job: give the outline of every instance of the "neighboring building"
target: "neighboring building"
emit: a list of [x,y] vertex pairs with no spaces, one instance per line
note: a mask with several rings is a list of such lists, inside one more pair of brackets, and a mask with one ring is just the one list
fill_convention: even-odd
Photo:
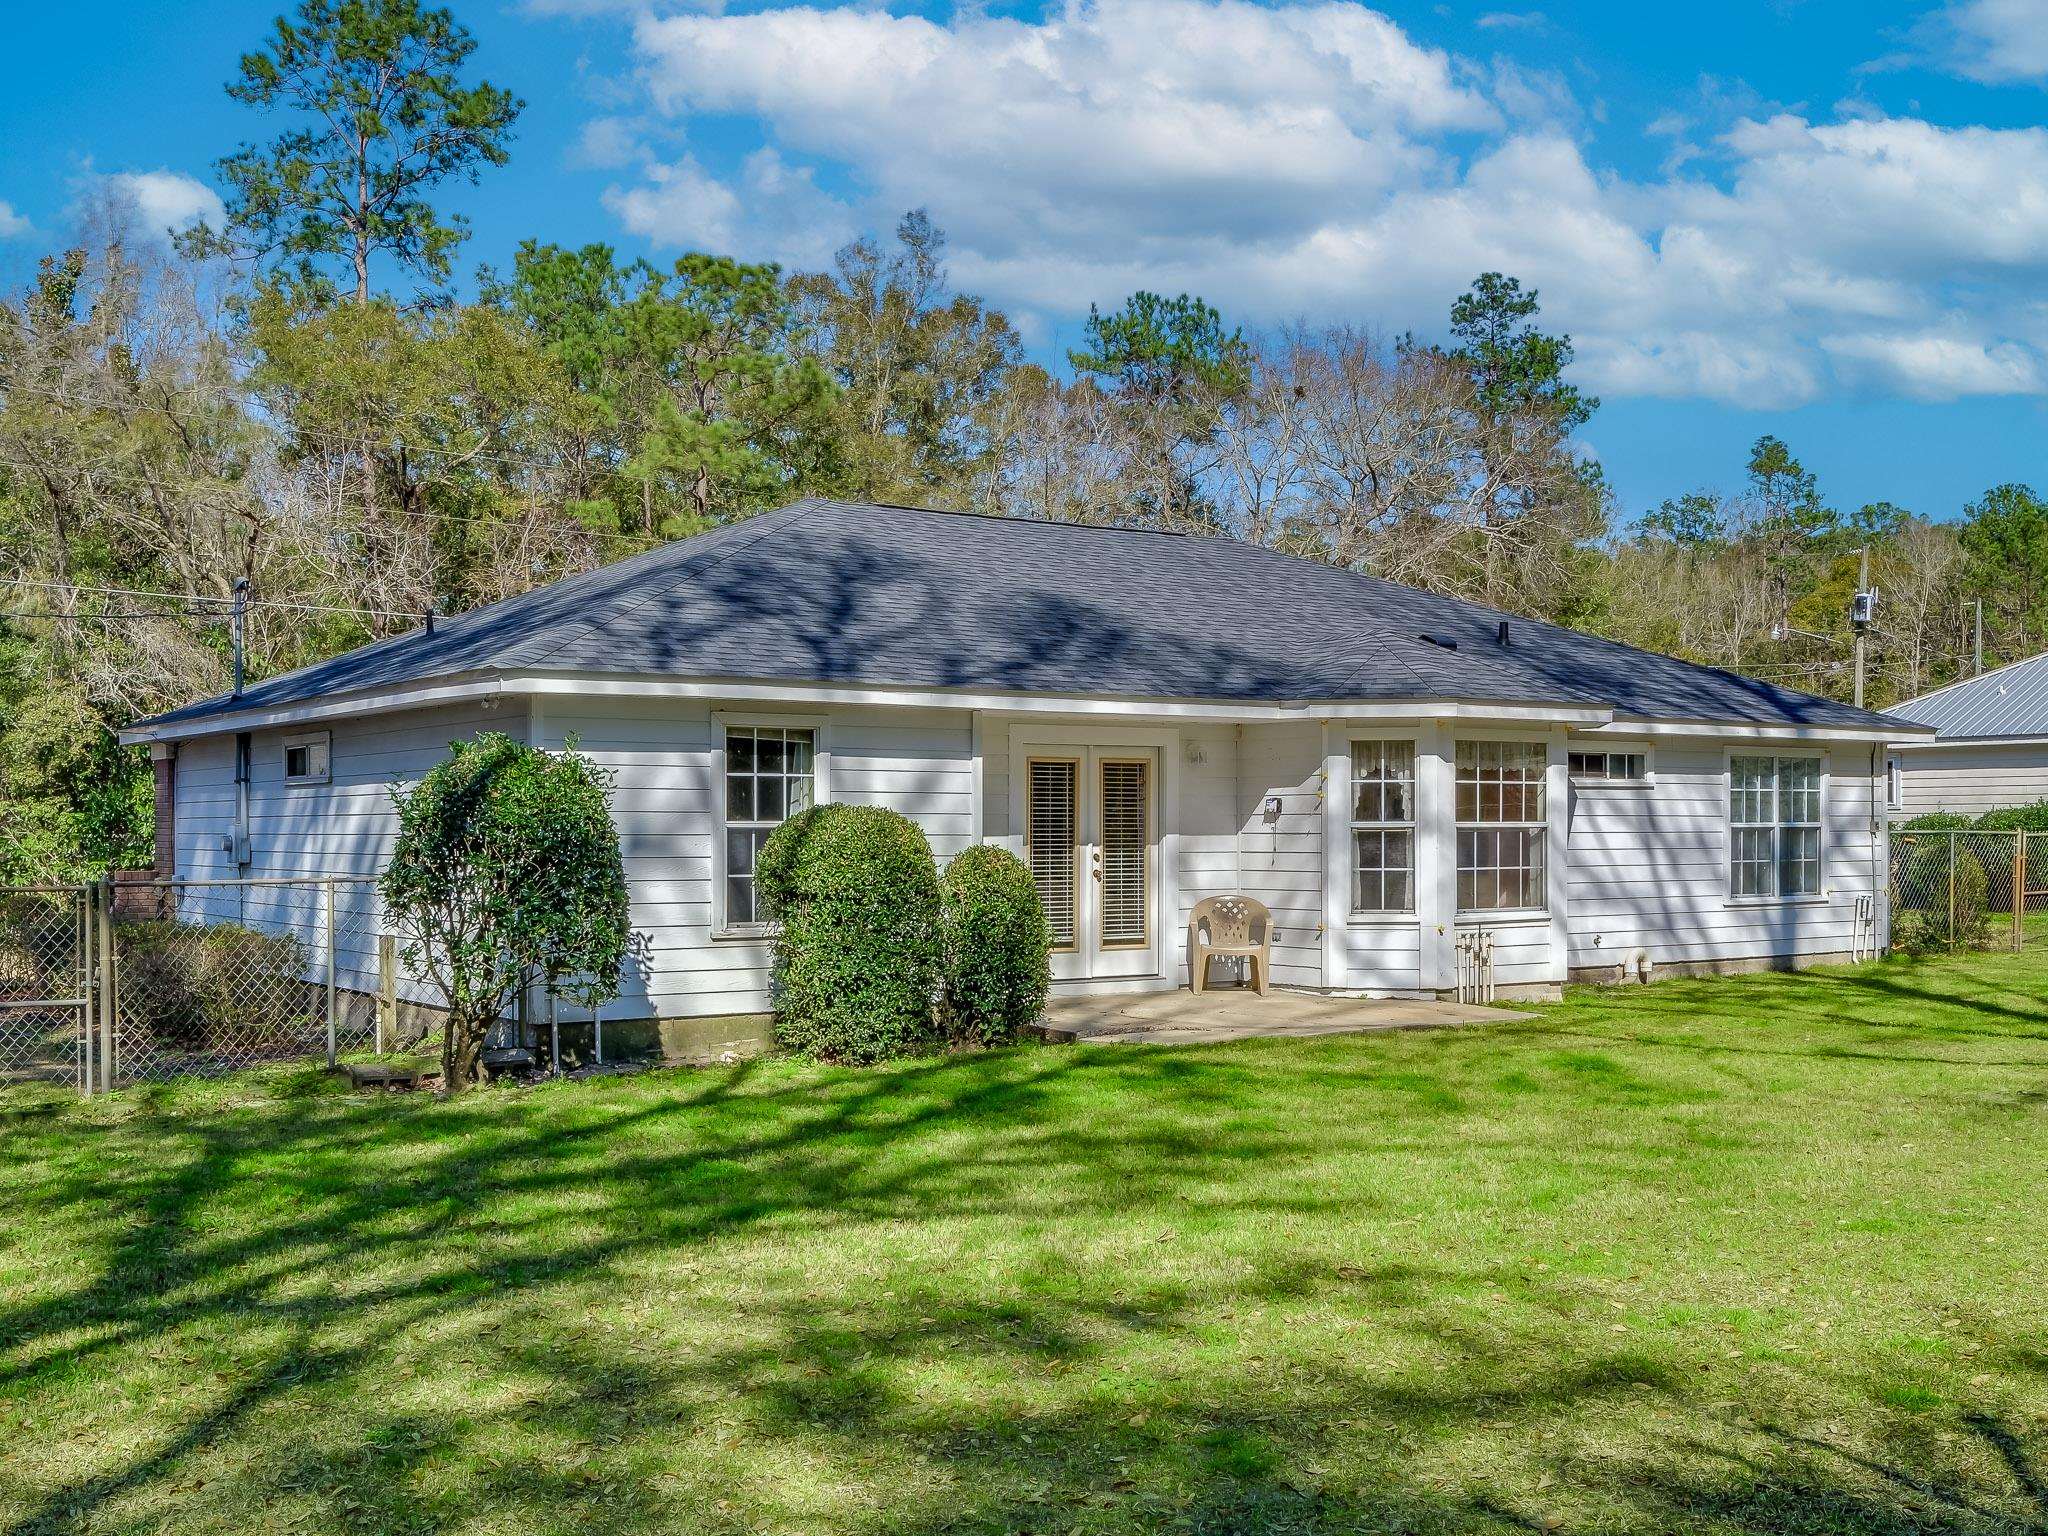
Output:
[[1459,935],[1488,930],[1501,987],[1549,991],[1571,976],[1612,977],[1641,950],[1656,967],[1741,968],[1843,958],[1880,938],[1886,834],[1878,785],[1896,721],[1826,700],[1226,539],[808,500],[145,722],[124,733],[162,759],[178,876],[196,878],[376,871],[394,837],[388,785],[417,779],[454,739],[495,728],[551,748],[570,742],[616,775],[615,812],[649,965],[606,1016],[711,1016],[766,1009],[771,952],[750,879],[759,844],[786,813],[816,798],[892,806],[921,824],[940,860],[980,840],[1014,848],[1033,868],[1057,934],[1056,985],[1074,991],[1184,986],[1186,914],[1203,895],[1246,892],[1275,911],[1278,984],[1392,995],[1453,988]]
[[1888,714],[1937,732],[1934,737],[1895,742],[1887,765],[1888,808],[1898,820],[1942,810],[1975,814],[2048,800],[2048,653],[1954,683],[1893,707]]

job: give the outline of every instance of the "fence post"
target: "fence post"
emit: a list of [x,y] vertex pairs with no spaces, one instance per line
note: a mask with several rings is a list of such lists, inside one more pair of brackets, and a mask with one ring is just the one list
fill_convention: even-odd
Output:
[[395,1050],[397,1034],[396,944],[394,935],[383,933],[378,935],[379,990],[378,994],[375,1051],[380,1056],[384,1051],[387,1032]]
[[1958,943],[1957,923],[1957,850],[1959,833],[1951,829],[1948,835],[1949,847],[1948,888],[1949,926],[1947,932],[1948,945],[1953,951]]
[[550,1057],[551,1075],[559,1078],[562,1074],[560,1059],[559,1030],[557,1011],[557,997],[551,982],[548,991],[548,1020],[550,1039]]
[[96,887],[97,901],[96,945],[98,968],[98,1005],[99,1009],[101,1092],[112,1092],[116,1068],[115,1045],[117,966],[114,950],[112,913],[113,887],[110,874],[104,875]]
[[324,883],[325,997],[326,1063],[332,1069],[337,1063],[337,1029],[336,896],[336,880],[330,876]]
[[2022,921],[2024,905],[2024,831],[2014,830],[2015,846],[2012,867],[2013,949],[2016,954],[2022,950]]
[[92,1098],[94,1091],[94,1043],[96,1032],[96,998],[95,911],[91,886],[77,890],[74,916],[77,968],[76,988],[80,999],[77,1038],[79,1061],[77,1084],[84,1098]]

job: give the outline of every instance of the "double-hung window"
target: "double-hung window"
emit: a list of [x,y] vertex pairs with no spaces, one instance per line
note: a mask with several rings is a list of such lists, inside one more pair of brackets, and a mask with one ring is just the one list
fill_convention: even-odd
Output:
[[755,869],[761,847],[780,822],[810,807],[815,797],[815,737],[810,728],[729,725],[725,731],[725,903],[724,926],[729,929],[757,928],[766,921],[755,892]]
[[1353,741],[1351,748],[1351,826],[1353,850],[1353,913],[1411,913],[1414,909],[1415,820],[1415,750],[1412,742],[1395,740]]
[[1457,906],[1460,913],[1540,909],[1545,905],[1546,747],[1542,742],[1460,741],[1456,749]]
[[1738,898],[1765,899],[1815,896],[1821,892],[1822,848],[1821,763],[1814,757],[1735,756],[1730,764],[1731,896]]

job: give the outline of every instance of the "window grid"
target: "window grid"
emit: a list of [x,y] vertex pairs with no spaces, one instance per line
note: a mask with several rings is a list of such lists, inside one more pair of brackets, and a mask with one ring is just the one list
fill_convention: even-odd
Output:
[[761,845],[782,821],[810,807],[814,799],[814,732],[808,729],[730,725],[725,732],[726,860],[726,926],[730,928],[757,926],[765,921],[755,894],[755,870]]
[[1730,760],[1730,892],[1736,898],[1791,898],[1818,895],[1821,888],[1822,839],[1821,816],[1821,768],[1818,759],[1807,757],[1742,756]]
[[1414,908],[1414,792],[1415,750],[1412,742],[1397,740],[1356,741],[1351,744],[1351,819],[1354,876],[1352,912],[1360,914],[1413,912]]
[[1545,905],[1546,772],[1547,754],[1543,742],[1460,741],[1456,747],[1457,905],[1459,912],[1534,910]]
[[1574,750],[1569,755],[1569,771],[1572,778],[1581,781],[1601,781],[1619,783],[1647,783],[1647,754],[1641,750],[1619,751],[1596,751]]

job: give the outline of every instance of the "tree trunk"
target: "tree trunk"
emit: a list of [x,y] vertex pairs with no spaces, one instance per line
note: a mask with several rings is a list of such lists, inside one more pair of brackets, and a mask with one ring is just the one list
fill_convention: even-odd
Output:
[[452,1009],[449,1015],[444,1035],[442,1058],[444,1092],[461,1093],[480,1079],[481,1057],[491,1017],[476,1015],[461,1009]]

